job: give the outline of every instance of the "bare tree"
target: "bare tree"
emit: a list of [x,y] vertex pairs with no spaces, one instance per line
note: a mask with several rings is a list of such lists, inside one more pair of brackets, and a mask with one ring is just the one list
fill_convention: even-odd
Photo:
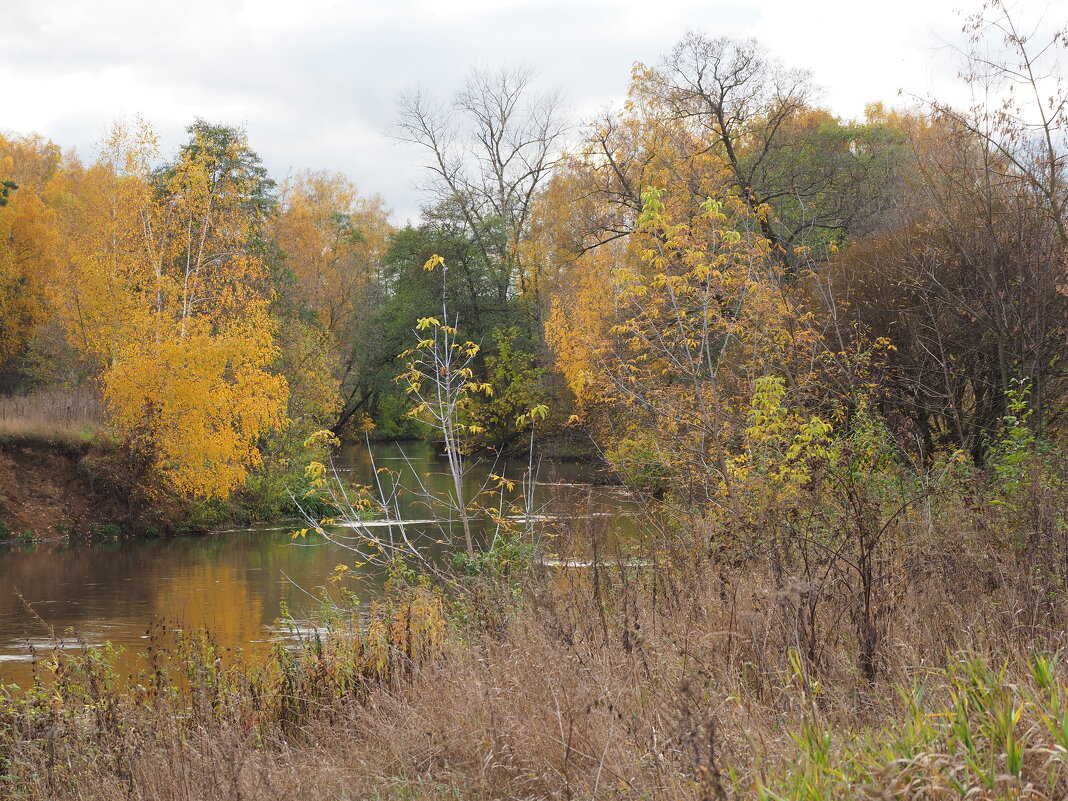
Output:
[[[726,37],[710,38],[701,32],[689,31],[675,46],[652,74],[652,83],[674,118],[685,123],[698,133],[708,148],[722,153],[726,159],[735,185],[752,209],[775,200],[791,187],[767,186],[766,162],[777,147],[780,128],[794,115],[808,106],[815,93],[808,72],[788,69],[768,57],[755,39],[738,40]],[[763,216],[760,230],[778,253],[785,253],[781,237],[767,217]]]
[[537,94],[533,89],[533,70],[508,66],[496,70],[472,69],[465,84],[447,105],[436,102],[419,90],[400,96],[395,138],[421,146],[428,157],[425,165],[432,176],[426,187],[437,202],[456,208],[487,262],[495,268],[498,299],[502,306],[517,290],[537,292],[537,287],[526,285],[529,277],[521,262],[519,245],[526,232],[535,195],[559,159],[568,125],[558,92]]
[[991,173],[990,181],[1020,183],[1034,196],[1035,206],[1049,218],[1063,250],[1068,250],[1068,224],[1065,219],[1068,201],[1068,96],[1059,62],[1068,46],[1068,26],[1051,30],[1041,18],[1028,27],[1003,0],[989,0],[980,11],[967,17],[964,32],[968,37],[968,48],[961,51],[966,61],[960,76],[972,86],[977,100],[965,112],[934,100],[931,104],[938,112],[949,117],[981,139],[992,152],[991,163],[1001,167]]

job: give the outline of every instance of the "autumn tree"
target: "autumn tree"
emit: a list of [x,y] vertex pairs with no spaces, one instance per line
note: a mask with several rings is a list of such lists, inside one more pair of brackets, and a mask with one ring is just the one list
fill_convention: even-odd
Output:
[[539,195],[532,214],[532,233],[527,246],[536,255],[551,291],[552,305],[545,332],[556,361],[581,404],[595,402],[605,385],[598,377],[597,354],[611,338],[610,330],[618,321],[620,305],[617,271],[637,259],[634,239],[642,217],[644,192],[654,186],[670,199],[673,225],[684,226],[701,217],[701,203],[709,197],[720,196],[731,181],[726,161],[695,138],[694,131],[665,115],[659,97],[635,88],[626,107],[618,113],[607,113],[589,126],[585,140],[558,169],[546,190]]
[[[569,272],[574,294],[568,301],[558,296],[546,330],[551,346],[609,460],[634,482],[652,489],[670,486],[696,503],[720,503],[731,496],[731,456],[741,434],[757,379],[770,375],[784,378],[794,403],[809,404],[818,396],[818,377],[825,348],[819,329],[794,289],[783,281],[783,269],[762,233],[759,219],[726,181],[717,188],[709,178],[706,198],[696,204],[683,186],[674,192],[647,187],[632,234],[614,239],[582,254]],[[723,174],[710,168],[709,177]]]
[[198,123],[190,128],[191,139],[174,161],[156,168],[156,138],[148,126],[116,126],[103,143],[98,163],[64,177],[64,187],[71,199],[64,213],[64,280],[57,282],[55,302],[72,342],[97,363],[109,410],[110,425],[128,446],[141,453],[177,492],[195,496],[227,496],[260,461],[257,439],[284,420],[287,381],[268,368],[278,353],[268,309],[270,283],[262,248],[269,185],[243,133]]
[[381,264],[392,228],[382,198],[361,195],[354,184],[341,173],[303,172],[284,182],[279,193],[278,209],[270,224],[271,239],[281,252],[292,288],[289,292],[285,341],[297,334],[308,346],[296,361],[307,369],[314,358],[322,359],[322,366],[306,374],[290,400],[317,387],[318,404],[331,406],[320,425],[332,425],[337,431],[359,412],[366,412],[368,378],[364,373],[364,356],[377,336],[372,322],[382,302]]
[[697,204],[716,186],[729,185],[743,199],[787,274],[796,275],[821,264],[842,241],[871,231],[903,201],[903,178],[910,166],[906,136],[878,106],[861,122],[842,121],[816,105],[818,91],[804,71],[789,69],[768,55],[756,40],[740,40],[690,31],[654,66],[635,64],[627,104],[620,112],[606,112],[588,126],[584,145],[572,154],[571,171],[584,177],[569,195],[581,204],[593,197],[597,211],[586,215],[583,250],[632,233],[644,186],[653,185],[688,192]]
[[[902,117],[874,104],[861,122],[842,121],[815,105],[816,91],[805,73],[783,67],[754,42],[710,37],[691,31],[657,66],[635,65],[627,103],[618,111],[604,113],[588,125],[583,142],[561,163],[535,204],[526,247],[537,259],[551,289],[552,305],[546,332],[557,365],[576,394],[588,425],[605,418],[597,404],[619,399],[614,382],[606,380],[605,364],[625,361],[617,343],[623,321],[643,320],[666,344],[671,337],[652,321],[669,319],[662,310],[635,315],[635,299],[619,277],[635,273],[650,240],[645,202],[650,187],[662,191],[668,223],[660,235],[664,263],[674,264],[675,281],[708,256],[718,274],[736,282],[743,273],[718,267],[729,258],[697,234],[710,226],[705,204],[711,199],[732,210],[727,226],[743,232],[748,249],[745,289],[736,290],[744,310],[772,316],[759,324],[768,331],[788,331],[820,355],[821,364],[796,369],[797,376],[833,375],[845,396],[861,393],[865,380],[853,367],[854,355],[869,349],[869,340],[854,337],[837,362],[820,342],[826,325],[819,302],[806,295],[806,275],[821,271],[837,250],[851,241],[899,224],[915,162]],[[732,305],[733,290],[725,286],[711,292],[723,303],[690,308],[681,299],[693,289],[690,276],[685,293],[669,298],[689,323],[710,326],[693,341],[707,341]],[[720,369],[698,383],[714,386],[744,405],[751,393],[752,376],[730,388]],[[800,392],[808,403],[817,393],[798,378],[787,381],[790,393]],[[723,432],[737,429],[738,416],[717,400],[731,424],[719,423]],[[603,442],[619,441],[619,430],[599,434]],[[790,361],[767,360],[782,375]],[[653,387],[677,386],[673,380],[650,382]],[[707,473],[724,475],[723,465],[711,465]],[[679,418],[665,415],[666,427]],[[715,429],[707,421],[696,428]]]
[[56,145],[36,137],[6,139],[0,136],[0,276],[0,368],[25,355],[38,326],[44,321],[47,312],[45,294],[49,280],[54,275],[56,243],[53,212],[45,195],[46,187],[58,168],[60,156]]

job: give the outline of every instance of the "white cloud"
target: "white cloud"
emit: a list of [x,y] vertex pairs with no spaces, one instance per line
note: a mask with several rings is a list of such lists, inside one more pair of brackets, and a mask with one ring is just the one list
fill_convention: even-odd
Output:
[[[142,113],[160,128],[166,149],[176,148],[193,117],[247,126],[252,143],[276,178],[303,167],[342,169],[366,191],[381,193],[403,219],[417,214],[418,151],[392,142],[387,133],[398,92],[419,84],[444,97],[456,88],[472,64],[521,63],[536,67],[543,87],[560,86],[572,107],[585,116],[624,96],[634,61],[654,62],[688,28],[703,28],[713,35],[758,36],[786,63],[811,69],[833,112],[854,117],[871,101],[899,102],[898,89],[920,96],[955,91],[955,63],[941,41],[959,42],[961,18],[950,4],[920,0],[880,3],[837,0],[803,3],[790,0],[745,3],[698,0],[639,0],[398,0],[391,2],[328,0],[186,0],[180,4],[136,0],[6,0],[0,13],[0,83],[5,89],[3,128],[21,132],[35,131],[87,154],[113,118]],[[1047,19],[1068,19],[1065,1],[1025,0],[1022,13],[1033,17],[1048,7]]]

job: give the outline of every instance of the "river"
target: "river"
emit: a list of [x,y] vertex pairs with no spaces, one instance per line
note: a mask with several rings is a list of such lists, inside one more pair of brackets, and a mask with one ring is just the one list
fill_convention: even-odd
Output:
[[[109,642],[124,649],[119,669],[134,670],[153,624],[210,630],[220,647],[255,653],[267,650],[292,627],[281,620],[285,609],[298,627],[313,623],[319,596],[335,566],[352,562],[351,552],[312,533],[296,541],[291,536],[299,521],[281,521],[272,524],[189,537],[82,544],[58,542],[0,546],[0,683],[26,685],[32,678],[35,662],[57,648],[96,646]],[[538,466],[533,496],[540,534],[574,527],[576,519],[595,520],[600,528],[626,529],[633,506],[618,488],[594,485],[588,465],[544,462]],[[377,468],[389,468],[406,488],[423,483],[432,493],[446,490],[445,460],[420,443],[383,443],[367,448],[345,448],[334,462],[340,476],[355,483],[371,483]],[[526,465],[482,464],[471,471],[465,492],[472,494],[490,472],[519,479]],[[403,493],[395,510],[404,520],[424,520],[437,515],[426,508],[419,492]],[[419,523],[408,527],[409,533],[440,553],[441,527]],[[361,591],[372,595],[380,577],[368,572]],[[453,525],[451,538],[457,547],[463,537]]]

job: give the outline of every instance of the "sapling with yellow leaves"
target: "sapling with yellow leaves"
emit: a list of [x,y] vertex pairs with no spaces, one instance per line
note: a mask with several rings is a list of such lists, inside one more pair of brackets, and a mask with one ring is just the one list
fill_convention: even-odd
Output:
[[814,479],[814,464],[828,460],[833,450],[832,425],[815,415],[806,420],[797,410],[789,408],[785,402],[785,382],[780,376],[764,376],[757,380],[743,435],[743,448],[731,457],[728,463],[731,482],[735,487],[743,487],[779,507],[789,504]]
[[[409,416],[429,425],[442,438],[453,487],[450,507],[458,515],[463,528],[467,555],[473,559],[475,552],[468,503],[464,493],[465,460],[468,448],[468,437],[482,432],[479,426],[462,422],[461,412],[475,394],[493,395],[491,384],[476,381],[473,365],[479,350],[479,344],[462,340],[456,327],[456,318],[450,315],[443,298],[441,317],[424,317],[417,321],[416,329],[419,339],[415,346],[401,353],[407,369],[396,379],[406,385],[405,392],[414,400]],[[431,271],[440,266],[444,270],[448,268],[441,256],[435,254],[424,265],[424,270]]]

